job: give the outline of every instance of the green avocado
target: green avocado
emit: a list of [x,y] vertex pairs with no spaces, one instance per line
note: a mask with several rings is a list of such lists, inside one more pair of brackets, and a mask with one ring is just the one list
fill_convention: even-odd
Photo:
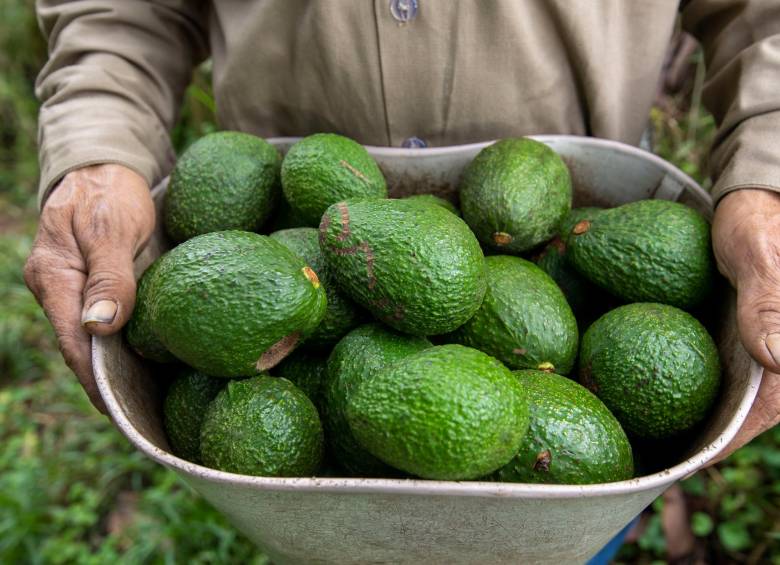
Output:
[[449,332],[466,322],[478,309],[484,297],[486,286],[485,265],[479,243],[463,221],[440,206],[421,205],[409,200],[372,200],[340,202],[330,207],[323,216],[320,228],[320,243],[329,269],[342,291],[368,310],[377,318],[398,330],[416,335],[433,335]]
[[640,437],[657,439],[672,436],[693,426],[706,416],[716,397],[720,381],[720,361],[715,343],[704,327],[690,314],[671,306],[653,303],[634,303],[614,309],[597,320],[584,334],[580,351],[579,368],[580,382],[598,396],[619,420],[626,431]]
[[684,205],[664,200],[642,200],[599,212],[590,219],[579,222],[571,230],[567,239],[567,255],[574,266],[580,273],[612,294],[629,302],[659,302],[687,309],[699,304],[709,293],[714,283],[715,267],[711,249],[709,224],[698,212]]
[[479,478],[503,466],[517,453],[527,430],[529,418],[527,396],[521,383],[499,361],[480,351],[459,345],[433,346],[407,357],[360,382],[352,394],[346,411],[350,428],[361,445],[374,455],[394,467],[427,479],[460,480]]
[[563,376],[534,370],[523,370],[514,373],[528,395],[530,411],[530,425],[519,451],[512,460],[493,475],[492,479],[503,482],[562,484],[592,484],[626,480],[632,477],[634,468],[631,446],[623,429],[601,400],[579,384]]
[[483,149],[465,169],[460,184],[460,206],[465,220],[485,247],[504,253],[515,254],[523,253],[552,238],[564,217],[571,208],[572,186],[568,168],[558,154],[543,143],[527,138],[512,138],[499,141]]
[[201,430],[201,455],[203,463],[210,467],[229,472],[251,475],[279,477],[303,477],[313,475],[318,469],[322,459],[323,447],[323,431],[316,408],[309,398],[297,387],[286,379],[260,375],[252,378],[229,382],[211,403],[206,413]]
[[174,241],[181,242],[198,235],[216,231],[235,230],[256,231],[261,227],[271,212],[280,193],[279,175],[281,158],[277,150],[263,139],[242,132],[226,131],[206,135],[191,145],[182,155],[173,170],[165,197],[164,220],[167,232]]
[[178,372],[174,381],[170,384],[164,400],[163,409],[164,427],[174,454],[191,462],[200,463],[200,434],[202,425],[208,406],[227,383],[225,379],[213,378],[188,367],[183,367]]
[[460,217],[461,214],[457,207],[450,201],[432,194],[415,194],[405,198],[405,200],[412,201],[418,203],[438,205],[442,207],[454,214]]
[[147,359],[161,363],[173,362],[176,358],[168,351],[153,331],[151,326],[150,299],[150,290],[154,285],[154,280],[164,256],[161,256],[146,269],[138,283],[135,306],[131,317],[125,328],[125,335],[129,344],[138,354]]
[[299,257],[282,244],[269,237],[242,231],[224,231],[197,236],[171,250],[162,261],[154,281],[150,302],[152,329],[169,351],[189,365],[209,375],[223,377],[250,376],[274,366],[316,328],[326,311],[326,295],[313,270]]
[[542,369],[567,374],[573,367],[577,353],[578,335],[577,322],[561,290],[549,276],[533,263],[517,257],[499,255],[485,258],[488,280],[488,289],[482,304],[473,317],[454,332],[444,338],[450,341],[476,348],[495,357],[512,369]]
[[327,300],[327,308],[323,320],[305,341],[303,347],[323,349],[331,347],[350,330],[358,325],[364,318],[364,313],[353,301],[338,291],[336,284],[328,269],[323,255],[320,249],[317,229],[306,227],[283,230],[273,233],[269,236],[283,244],[300,257],[314,270],[325,289]]
[[428,339],[398,333],[378,323],[372,323],[358,327],[346,335],[334,348],[328,360],[324,392],[323,417],[329,446],[335,458],[341,466],[355,476],[372,477],[393,477],[400,473],[369,453],[359,445],[348,425],[346,414],[352,395],[359,384],[372,378],[377,371],[402,359],[432,346]]
[[570,263],[566,256],[566,237],[576,223],[593,216],[600,208],[574,208],[564,219],[558,234],[544,248],[541,253],[534,257],[534,262],[551,277],[562,290],[581,327],[585,327],[606,311],[614,300],[602,289],[580,274]]
[[273,372],[274,376],[282,377],[290,381],[300,388],[312,401],[319,411],[322,405],[323,390],[326,377],[328,356],[320,353],[300,349],[296,349],[276,366]]
[[292,209],[310,226],[317,226],[325,210],[334,203],[347,199],[380,198],[387,198],[387,187],[383,174],[376,163],[363,146],[348,138],[335,134],[319,133],[304,138],[291,146],[282,163],[281,176],[283,192]]

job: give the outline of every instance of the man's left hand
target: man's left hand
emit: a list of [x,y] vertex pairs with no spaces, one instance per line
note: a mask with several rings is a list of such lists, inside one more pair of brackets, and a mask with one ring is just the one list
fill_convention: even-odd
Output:
[[713,222],[713,246],[719,269],[737,290],[738,328],[742,343],[751,357],[765,368],[761,386],[747,419],[735,438],[719,456],[718,460],[723,459],[761,433],[780,423],[780,333],[780,194],[761,189],[741,189],[726,195],[717,206]]

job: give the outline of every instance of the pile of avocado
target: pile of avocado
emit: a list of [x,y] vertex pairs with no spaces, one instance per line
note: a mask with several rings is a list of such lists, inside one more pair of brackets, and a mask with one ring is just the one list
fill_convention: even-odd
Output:
[[706,418],[718,394],[721,370],[717,348],[704,326],[691,314],[709,296],[716,277],[707,221],[692,209],[673,201],[643,200],[608,209],[572,208],[572,183],[566,163],[547,145],[527,138],[501,140],[483,149],[464,171],[458,191],[460,206],[430,195],[391,199],[381,170],[361,144],[336,134],[316,134],[296,142],[283,158],[267,141],[242,132],[221,132],[202,137],[185,152],[172,173],[165,203],[165,228],[176,246],[153,263],[139,281],[135,311],[125,333],[129,343],[169,385],[162,412],[171,450],[184,459],[227,472],[266,476],[355,476],[573,484],[613,482],[632,478],[636,472],[634,448],[644,442],[675,442]]

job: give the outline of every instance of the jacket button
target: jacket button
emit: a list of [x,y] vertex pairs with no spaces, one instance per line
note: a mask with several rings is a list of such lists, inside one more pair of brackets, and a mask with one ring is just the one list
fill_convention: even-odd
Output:
[[407,138],[402,142],[401,147],[406,148],[426,148],[427,144],[424,140],[414,136]]
[[406,23],[412,21],[417,15],[419,4],[418,0],[390,0],[390,10],[393,18],[402,23]]

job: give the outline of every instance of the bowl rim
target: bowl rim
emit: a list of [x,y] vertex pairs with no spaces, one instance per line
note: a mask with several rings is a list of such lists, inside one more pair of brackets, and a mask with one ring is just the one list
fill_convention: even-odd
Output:
[[[732,417],[720,435],[700,450],[681,462],[669,468],[647,475],[617,482],[585,485],[559,485],[473,481],[445,481],[418,479],[311,477],[284,478],[243,475],[213,469],[187,461],[157,447],[137,430],[126,416],[105,372],[105,354],[111,340],[122,339],[121,334],[110,336],[92,336],[92,361],[97,387],[113,422],[134,446],[156,462],[192,478],[260,490],[362,494],[433,495],[534,499],[594,497],[637,493],[663,487],[688,476],[715,458],[736,435],[752,406],[762,379],[763,368],[751,359],[747,388]],[[705,198],[711,198],[692,178],[661,158],[642,149],[615,141],[596,138],[566,135],[535,135],[527,136],[543,142],[572,142],[586,146],[606,148],[650,161]],[[486,141],[477,143],[431,148],[404,148],[365,146],[374,157],[416,159],[474,152],[494,142]],[[280,137],[267,140],[274,145],[295,143],[300,138]]]

